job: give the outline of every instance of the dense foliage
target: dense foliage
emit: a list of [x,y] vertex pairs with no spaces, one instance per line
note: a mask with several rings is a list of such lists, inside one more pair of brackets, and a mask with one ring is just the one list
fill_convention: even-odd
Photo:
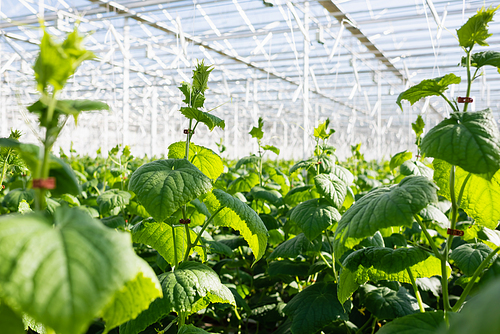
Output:
[[99,150],[95,159],[72,151],[54,156],[50,152],[67,119],[83,111],[108,109],[104,103],[85,100],[57,100],[57,95],[81,62],[94,56],[82,47],[82,38],[76,30],[59,43],[45,32],[34,68],[40,99],[27,109],[38,116],[43,132],[42,146],[22,143],[22,134],[14,129],[9,137],[0,139],[0,327],[3,333],[52,333],[63,334],[96,333],[304,333],[499,333],[500,323],[491,306],[499,295],[500,213],[500,133],[490,110],[468,112],[470,87],[482,66],[499,66],[500,53],[492,51],[472,53],[474,45],[487,45],[488,25],[497,9],[482,9],[457,31],[459,42],[466,54],[461,63],[467,70],[467,95],[462,109],[444,95],[448,87],[462,80],[453,74],[424,81],[401,93],[396,102],[402,107],[403,99],[412,103],[434,94],[447,100],[454,113],[424,134],[425,125],[420,115],[412,126],[416,136],[416,157],[409,151],[400,152],[386,162],[364,161],[360,144],[352,147],[352,156],[344,162],[337,161],[330,138],[333,133],[328,118],[312,132],[316,145],[309,158],[295,163],[277,160],[279,148],[264,143],[264,119],[247,134],[258,143],[258,151],[237,161],[224,160],[215,152],[193,142],[198,125],[224,129],[224,121],[204,108],[211,69],[202,62],[195,67],[191,82],[179,86],[184,98],[180,111],[189,121],[185,141],[170,144],[165,159],[133,157],[128,147],[117,146],[104,155]]

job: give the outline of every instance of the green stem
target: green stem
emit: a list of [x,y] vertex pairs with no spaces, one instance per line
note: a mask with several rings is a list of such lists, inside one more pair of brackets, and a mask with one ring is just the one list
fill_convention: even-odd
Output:
[[259,162],[258,166],[259,174],[259,184],[262,188],[263,183],[262,178],[262,161],[263,155],[261,146],[260,141],[258,142],[259,148]]
[[476,281],[479,276],[490,262],[495,255],[500,251],[500,247],[498,247],[490,253],[481,263],[480,265],[475,271],[471,279],[462,293],[459,299],[452,309],[453,312],[458,312],[465,301],[467,296],[468,296]]
[[439,93],[439,94],[451,107],[454,112],[458,112],[457,108],[453,104],[443,93]]
[[[471,76],[471,72],[470,68],[471,64],[471,50],[467,50],[466,52],[467,54],[466,58],[467,76],[467,81],[468,79],[467,85],[467,89],[466,98],[469,98],[470,96],[471,85],[472,83]],[[469,102],[466,100],[464,107],[464,112],[466,112],[468,107]]]
[[457,201],[457,206],[459,209],[462,199],[465,188],[466,185],[472,175],[473,174],[469,173],[468,174],[465,179],[461,186],[461,188],[459,192],[459,195]]
[[360,329],[359,327],[359,330],[355,333],[357,334],[361,334],[370,324],[374,318],[373,314],[371,314],[370,317]]
[[224,207],[221,207],[211,215],[204,224],[201,229],[197,236],[197,237],[192,245],[192,246],[196,246],[200,240],[201,236],[205,230],[213,219]]
[[421,313],[425,313],[422,300],[418,288],[416,281],[410,269],[408,268],[406,268],[408,274],[411,281],[412,286],[419,305],[419,308]]
[[442,256],[437,247],[434,241],[420,219],[417,215],[414,215],[414,218],[417,222],[422,230],[428,241],[434,253],[437,258],[442,259]]
[[[190,251],[192,247],[191,239],[190,234],[190,230],[188,224],[184,224],[187,241],[187,246],[186,253],[185,253],[183,261],[187,261],[188,260]],[[180,209],[182,209],[183,219],[185,220],[187,219],[186,210],[186,206],[184,206]]]
[[9,149],[3,165],[2,172],[0,176],[0,190],[1,192],[2,188],[3,181],[5,177],[8,165],[8,160],[10,156],[11,152],[11,150]]
[[328,268],[332,268],[332,266],[327,260],[321,252],[320,250],[319,255],[321,258],[325,263],[328,267]]
[[175,228],[172,224],[171,226],[172,230],[173,243],[174,249],[174,266],[176,266],[178,262],[177,252],[176,241]]

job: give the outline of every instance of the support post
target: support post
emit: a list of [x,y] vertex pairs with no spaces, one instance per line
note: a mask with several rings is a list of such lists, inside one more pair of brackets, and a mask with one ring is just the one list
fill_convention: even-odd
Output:
[[[7,117],[6,108],[7,100],[7,96],[6,94],[4,95],[3,89],[4,73],[0,73],[0,127],[0,136],[3,137],[8,137],[9,133],[8,134]],[[0,55],[2,51],[1,48],[1,43],[0,45]]]
[[238,125],[239,120],[238,107],[238,102],[234,102],[234,122],[233,131],[234,139],[232,144],[233,154],[234,158],[239,158],[238,145],[239,145],[238,141],[239,137],[239,123]]
[[304,40],[303,79],[303,125],[304,129],[303,134],[303,159],[305,159],[309,156],[308,148],[309,136],[308,138],[309,122],[309,60],[310,44],[308,36],[309,32],[309,3],[305,1],[304,6],[304,31],[306,35],[304,36]]
[[125,53],[123,55],[123,118],[122,139],[122,143],[124,146],[129,138],[128,130],[129,132],[129,116],[130,112],[129,97],[129,88],[130,64],[129,53],[130,45],[129,36],[130,28],[127,16],[126,16],[123,28],[124,35],[124,42],[123,44]]
[[377,122],[378,141],[377,142],[377,157],[381,158],[382,140],[382,136],[381,111],[382,107],[381,94],[381,73],[379,70],[377,73],[377,86],[378,90],[377,94],[378,98]]

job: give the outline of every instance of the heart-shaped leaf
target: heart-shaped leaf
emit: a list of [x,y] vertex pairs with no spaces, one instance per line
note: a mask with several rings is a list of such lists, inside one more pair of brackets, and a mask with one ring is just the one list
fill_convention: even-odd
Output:
[[[173,226],[174,221],[168,221],[168,223],[160,223],[150,219],[146,219],[136,224],[132,229],[132,240],[137,243],[142,243],[150,246],[157,250],[160,255],[172,266],[174,266],[181,261],[182,261],[187,248],[187,240],[185,228],[182,226]],[[196,247],[192,250],[197,251],[204,258],[204,249],[200,247]],[[190,234],[191,240],[195,240],[197,236],[195,232],[190,229]],[[175,241],[174,238],[174,232],[175,234]]]
[[412,157],[412,152],[409,152],[405,150],[406,151],[400,152],[398,153],[393,156],[390,161],[390,169],[392,170],[400,166],[406,161],[411,159]]
[[243,202],[219,189],[214,189],[212,193],[207,194],[204,201],[212,215],[220,209],[220,212],[213,218],[214,224],[222,226],[227,226],[239,231],[243,237],[248,243],[253,252],[255,257],[256,262],[264,255],[267,244],[268,232],[263,222],[256,212]]
[[336,320],[342,320],[347,321],[349,317],[344,308],[337,298],[337,285],[331,282],[318,282],[308,287],[292,298],[292,300],[287,304],[283,310],[285,314],[292,318],[292,333],[297,334],[308,334],[315,333]]
[[209,191],[212,187],[211,180],[192,164],[188,161],[184,159],[170,159],[166,160],[159,160],[148,163],[141,166],[130,176],[129,189],[134,192],[141,203],[156,221],[163,222],[168,218],[183,205],[203,194]]
[[[216,180],[224,171],[222,160],[215,152],[210,149],[190,143],[189,148],[189,161],[194,165],[202,172],[212,180]],[[181,159],[185,157],[186,149],[186,143],[182,141],[171,144],[168,149],[169,149],[168,158],[177,159]]]
[[292,212],[290,219],[298,225],[304,234],[309,240],[313,240],[319,236],[325,229],[335,224],[340,220],[341,216],[337,209],[332,206],[326,199],[312,199],[297,205]]
[[361,285],[369,281],[385,280],[396,281],[407,283],[412,283],[407,270],[410,270],[414,278],[431,277],[435,275],[441,275],[441,261],[435,257],[429,255],[428,253],[416,248],[400,248],[396,249],[376,247],[368,247],[356,251],[348,255],[343,262],[343,269],[340,276],[339,290],[338,297],[341,302],[346,301],[357,289]]
[[252,172],[242,175],[233,181],[228,185],[228,191],[232,193],[241,192],[250,192],[252,188],[258,184],[259,184],[259,176],[255,173],[250,173]]
[[425,165],[419,161],[406,161],[401,165],[400,170],[401,174],[406,176],[413,175],[422,176],[426,177],[431,180],[433,179],[433,170]]
[[12,212],[17,212],[20,204],[22,201],[26,201],[28,204],[32,204],[34,201],[34,191],[31,189],[24,189],[26,190],[20,189],[14,189],[8,192],[5,196],[2,201],[2,205],[6,207]]
[[437,201],[436,187],[432,181],[422,176],[407,176],[399,184],[388,188],[378,188],[371,191],[355,203],[342,217],[335,232],[334,243],[334,249],[336,258],[340,258],[347,248],[351,248],[359,243],[365,238],[372,235],[379,230],[394,226],[404,226],[411,227],[414,220],[413,215],[419,212],[429,204]]
[[364,303],[366,307],[377,319],[386,320],[390,320],[412,314],[418,311],[419,309],[418,303],[415,297],[411,296],[404,287],[400,287],[398,292],[386,287],[379,287],[367,293],[364,299]]
[[401,93],[398,97],[396,102],[402,110],[402,100],[407,100],[412,105],[418,101],[422,98],[430,96],[439,96],[447,90],[449,85],[454,84],[458,84],[461,82],[461,78],[456,76],[452,73],[437,78],[424,80],[418,84],[412,87]]
[[123,207],[129,204],[129,201],[132,195],[128,192],[116,189],[112,189],[106,191],[97,197],[96,201],[99,206],[99,210],[101,214],[108,213],[115,208],[119,207]]
[[486,8],[484,7],[478,10],[477,14],[469,18],[467,22],[463,26],[457,30],[458,37],[460,46],[465,48],[470,49],[476,44],[483,46],[488,46],[486,39],[492,35],[488,31],[488,23],[492,21],[494,16],[495,12],[498,8]]
[[[0,253],[2,257],[0,264],[0,283],[2,287],[1,295],[3,300],[10,300],[25,313],[41,323],[62,334],[79,334],[85,332],[90,323],[104,312],[109,315],[116,311],[112,303],[130,282],[137,280],[147,294],[140,296],[141,302],[123,306],[122,311],[127,311],[120,317],[120,321],[124,320],[123,316],[131,316],[139,312],[162,293],[154,286],[159,284],[152,272],[144,271],[143,260],[136,256],[132,246],[129,234],[109,229],[96,220],[76,209],[61,207],[55,210],[54,218],[55,226],[43,216],[35,214],[5,216],[0,218]],[[145,278],[139,279],[140,274]]]
[[277,207],[279,207],[284,204],[283,203],[283,199],[281,193],[275,190],[269,190],[259,186],[254,186],[250,192],[254,199],[260,199],[268,202],[273,205]]
[[314,177],[314,182],[319,193],[328,200],[332,203],[335,208],[340,209],[345,199],[347,192],[347,184],[342,180],[336,176],[332,173],[328,174],[320,174]]
[[[492,251],[492,249],[486,245],[481,243],[475,244],[464,244],[454,249],[451,254],[450,257],[465,275],[472,277],[475,271]],[[490,261],[494,261],[494,257],[493,259]]]
[[[471,66],[478,68],[478,69],[484,66],[491,66],[496,67],[500,72],[500,52],[494,51],[484,51],[482,52],[474,53],[471,58]],[[466,57],[462,57],[461,65],[465,67],[467,66],[466,61]]]
[[490,109],[476,112],[453,113],[450,118],[444,120],[429,131],[423,139],[421,145],[422,150],[428,157],[432,157],[443,160],[453,165],[459,166],[466,171],[477,174],[482,173],[489,173],[494,174],[500,167],[500,136],[496,122]]
[[185,117],[189,119],[193,119],[197,121],[206,124],[210,131],[211,131],[216,127],[223,129],[225,128],[225,121],[216,116],[208,112],[205,112],[196,108],[188,107],[180,107],[180,111]]
[[[438,311],[421,313],[417,313],[398,318],[384,325],[377,333],[380,334],[436,334],[438,329],[442,327],[446,327],[445,322],[444,311]],[[448,316],[452,318],[455,314],[450,312]]]
[[321,248],[322,244],[321,236],[311,241],[307,239],[303,233],[300,233],[299,235],[284,242],[274,249],[274,251],[269,255],[267,259],[271,260],[279,258],[294,258],[298,256],[307,252],[319,252]]
[[163,292],[163,297],[154,301],[147,310],[141,313],[137,318],[126,323],[120,326],[120,334],[136,334],[141,332],[150,325],[158,321],[171,312],[183,313],[187,316],[200,310],[207,307],[211,303],[228,303],[234,306],[236,305],[234,297],[229,289],[221,283],[219,277],[215,271],[203,264],[196,262],[182,262],[174,271],[165,273],[159,276],[159,278]]

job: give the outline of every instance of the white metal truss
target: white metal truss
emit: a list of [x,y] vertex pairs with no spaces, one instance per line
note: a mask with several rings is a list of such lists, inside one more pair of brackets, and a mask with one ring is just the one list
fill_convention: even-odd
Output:
[[[72,140],[77,151],[93,154],[101,146],[105,152],[118,143],[131,145],[134,154],[162,155],[166,153],[170,143],[181,139],[186,122],[178,110],[182,103],[178,87],[181,81],[189,80],[194,63],[202,59],[215,67],[209,85],[207,106],[226,121],[226,131],[209,131],[200,127],[193,140],[216,150],[216,144],[222,137],[228,149],[227,156],[239,157],[255,150],[247,133],[261,115],[267,124],[265,142],[282,148],[281,158],[299,159],[310,152],[312,128],[329,116],[336,131],[331,141],[342,158],[350,153],[350,146],[362,141],[367,158],[386,157],[400,150],[414,148],[411,124],[420,113],[431,127],[449,114],[448,106],[433,97],[401,111],[394,102],[400,92],[423,79],[437,77],[453,71],[464,78],[464,70],[456,67],[460,61],[461,51],[451,33],[481,6],[485,1],[426,1],[402,0],[397,2],[362,0],[333,1],[237,0],[49,0],[0,0],[0,136],[6,136],[11,127],[23,129],[29,141],[36,142],[36,126],[24,107],[37,98],[31,67],[35,59],[40,38],[39,20],[42,16],[49,32],[62,37],[79,21],[79,30],[90,34],[87,45],[99,58],[83,65],[62,93],[63,97],[100,99],[109,103],[112,110],[108,113],[89,113],[80,117],[78,127],[69,123],[57,145],[67,150]],[[500,104],[500,75],[493,69],[487,69],[474,88],[474,109],[492,107],[497,118]],[[489,30],[495,34],[490,40],[490,46],[498,45],[500,28],[498,23],[492,22]],[[465,88],[462,83],[450,91],[450,97],[463,95]]]

